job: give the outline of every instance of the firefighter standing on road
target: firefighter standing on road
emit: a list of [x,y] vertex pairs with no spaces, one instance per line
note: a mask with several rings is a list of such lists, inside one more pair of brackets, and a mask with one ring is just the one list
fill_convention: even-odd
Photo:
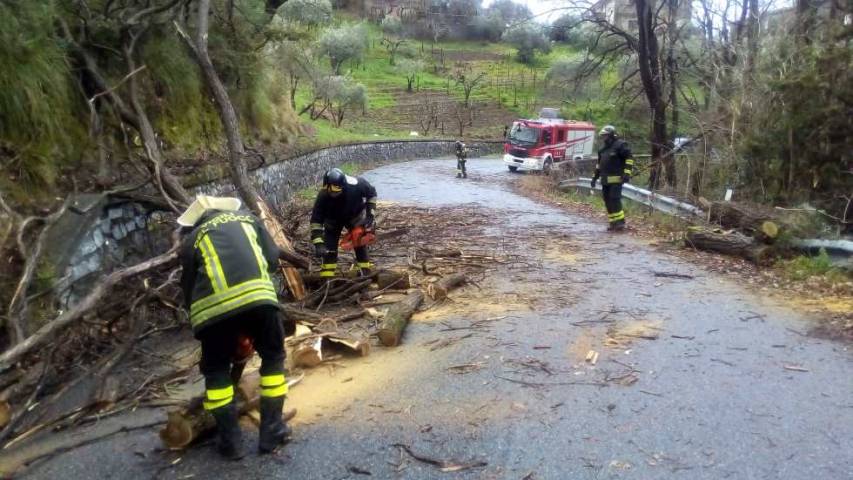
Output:
[[607,125],[598,133],[603,139],[604,145],[598,152],[598,160],[591,185],[595,189],[596,182],[600,177],[602,185],[603,197],[608,215],[609,224],[608,231],[622,231],[625,227],[625,216],[621,201],[622,185],[629,182],[633,171],[634,163],[631,152],[627,143],[617,137],[615,126]]
[[[323,260],[320,277],[334,277],[337,269],[338,247],[343,227],[352,232],[357,227],[361,227],[367,232],[371,233],[375,231],[375,221],[374,214],[377,196],[375,188],[363,178],[346,175],[338,167],[326,171],[323,180],[323,189],[317,194],[310,221],[312,241],[315,247],[315,255]],[[369,257],[367,246],[355,246],[354,250],[359,271],[362,276],[370,275],[372,266]]]
[[460,140],[455,141],[455,152],[457,159],[457,178],[467,178],[466,163],[468,151],[467,146]]
[[284,373],[283,325],[279,317],[278,297],[270,275],[278,263],[279,249],[255,215],[239,210],[240,200],[233,198],[199,196],[178,219],[185,233],[179,256],[182,266],[181,286],[190,312],[190,320],[194,335],[201,343],[200,369],[205,378],[206,393],[203,405],[214,417],[218,428],[218,450],[225,457],[236,460],[243,456],[242,439],[234,393],[235,382],[232,378],[232,359],[240,347],[241,338],[250,337],[261,358],[259,452],[269,453],[289,439],[290,430],[281,417],[287,389]]

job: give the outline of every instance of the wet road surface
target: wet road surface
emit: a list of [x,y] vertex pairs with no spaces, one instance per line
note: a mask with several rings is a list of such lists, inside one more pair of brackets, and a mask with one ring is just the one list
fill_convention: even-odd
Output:
[[[526,267],[500,265],[476,288],[468,287],[451,295],[454,301],[416,315],[398,349],[376,348],[364,359],[344,359],[334,367],[315,369],[292,393],[287,406],[298,408],[294,441],[275,457],[251,455],[237,464],[220,461],[208,445],[180,454],[158,452],[159,440],[152,431],[133,432],[59,456],[30,469],[27,478],[247,478],[336,479],[371,478],[646,479],[853,479],[853,358],[844,344],[807,337],[808,319],[721,276],[652,249],[637,238],[607,235],[604,220],[593,222],[513,194],[510,184],[521,176],[509,174],[499,160],[469,160],[469,180],[453,179],[455,162],[445,159],[390,165],[365,173],[385,201],[439,208],[444,205],[477,204],[472,211],[490,218],[489,235],[501,235],[505,252],[523,257]],[[443,461],[451,472],[413,458],[398,446],[407,445],[415,455]],[[659,277],[654,272],[687,275],[694,278]],[[599,353],[595,365],[585,360],[590,350]],[[254,432],[245,439],[254,449]]]

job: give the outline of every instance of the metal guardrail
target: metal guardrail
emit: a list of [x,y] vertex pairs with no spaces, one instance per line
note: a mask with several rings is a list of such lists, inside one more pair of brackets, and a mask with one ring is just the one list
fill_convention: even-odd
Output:
[[[664,213],[684,218],[697,218],[704,221],[708,214],[694,205],[629,184],[623,184],[622,195],[631,200],[648,206]],[[796,249],[811,253],[823,249],[832,254],[847,257],[853,257],[853,240],[805,239],[793,239],[791,245]],[[591,177],[579,177],[560,182],[559,188],[575,188],[590,191]],[[594,189],[600,191],[600,184]]]
[[[623,184],[622,191],[623,196],[631,200],[645,205],[668,214],[683,217],[695,217],[704,218],[706,214],[700,208],[673,198],[663,195],[629,184]],[[578,177],[578,178],[561,181],[559,187],[577,188],[589,191],[591,179],[590,177]],[[601,186],[597,185],[595,190],[601,190]]]

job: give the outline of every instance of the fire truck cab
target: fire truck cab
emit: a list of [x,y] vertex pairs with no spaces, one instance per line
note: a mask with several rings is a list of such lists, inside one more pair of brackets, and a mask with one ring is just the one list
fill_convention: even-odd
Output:
[[592,156],[596,127],[590,123],[556,118],[556,109],[543,109],[538,120],[518,120],[513,123],[504,144],[504,161],[510,172],[523,171],[542,171],[548,174],[556,162],[586,158]]

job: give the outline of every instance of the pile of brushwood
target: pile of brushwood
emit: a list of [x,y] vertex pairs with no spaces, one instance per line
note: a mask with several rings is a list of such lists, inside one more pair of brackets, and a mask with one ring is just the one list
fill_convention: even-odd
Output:
[[[28,334],[0,354],[0,475],[9,475],[32,462],[115,433],[165,424],[159,434],[168,449],[184,449],[212,430],[213,420],[200,406],[199,345],[192,337],[178,282],[180,273],[175,246],[162,254],[106,275],[79,301],[68,310],[37,313],[45,317],[36,331]],[[467,284],[476,284],[486,271],[513,259],[495,252],[496,248],[471,248],[471,240],[484,230],[487,221],[464,206],[436,211],[415,207],[380,208],[378,238],[370,253],[379,268],[369,277],[358,276],[345,266],[356,263],[350,251],[341,254],[342,275],[328,282],[318,276],[319,262],[308,260],[308,205],[296,202],[275,214],[277,224],[290,227],[273,233],[278,243],[287,242],[288,250],[282,261],[280,297],[282,313],[291,333],[286,342],[290,383],[300,381],[300,371],[346,355],[365,356],[376,346],[399,346],[412,313],[444,300],[452,289]],[[250,419],[258,420],[256,358],[242,375],[237,395],[240,411]],[[33,273],[28,266],[22,269],[19,289],[26,293],[8,312],[22,317],[34,314],[25,308],[39,293],[32,294]],[[107,418],[118,420],[112,429],[90,429],[92,434],[60,436],[63,432]],[[139,412],[165,408],[169,410],[142,422]],[[38,234],[29,254],[43,239]]]

